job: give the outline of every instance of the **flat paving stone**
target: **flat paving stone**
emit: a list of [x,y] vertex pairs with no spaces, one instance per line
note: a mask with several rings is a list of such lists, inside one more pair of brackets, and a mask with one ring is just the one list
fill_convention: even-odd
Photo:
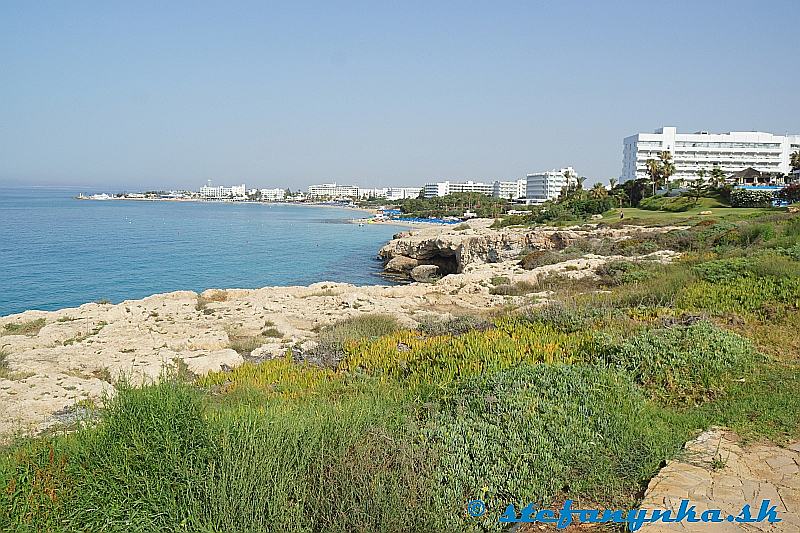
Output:
[[800,529],[800,488],[798,484],[800,461],[800,442],[793,442],[785,447],[763,445],[741,446],[735,434],[723,428],[713,428],[686,444],[682,456],[668,463],[649,484],[640,509],[677,509],[681,499],[689,499],[698,516],[707,509],[720,509],[724,519],[729,514],[737,515],[745,504],[749,504],[754,518],[758,513],[762,499],[770,499],[782,521],[777,523],[685,523],[644,524],[640,531],[648,533],[701,532],[743,532],[797,533]]

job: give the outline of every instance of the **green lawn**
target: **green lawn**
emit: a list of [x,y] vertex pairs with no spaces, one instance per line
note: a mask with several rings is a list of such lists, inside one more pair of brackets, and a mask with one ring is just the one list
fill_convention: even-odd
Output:
[[[732,221],[748,219],[765,214],[775,212],[785,212],[785,209],[777,208],[735,208],[727,206],[712,198],[701,198],[696,207],[684,212],[676,212],[656,211],[633,208],[613,209],[603,213],[603,218],[599,223],[618,223],[620,211],[624,212],[623,224],[638,225],[693,225],[702,220],[708,219]],[[700,211],[711,211],[711,215],[701,215]]]

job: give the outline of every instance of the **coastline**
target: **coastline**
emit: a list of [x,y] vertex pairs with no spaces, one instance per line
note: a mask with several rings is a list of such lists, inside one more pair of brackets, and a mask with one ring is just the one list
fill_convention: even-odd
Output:
[[[624,231],[591,227],[542,230],[494,230],[487,227],[491,219],[479,219],[472,230],[455,231],[450,227],[427,227],[399,236],[380,249],[383,260],[389,259],[385,252],[416,255],[422,261],[432,251],[444,255],[459,251],[458,271],[431,280],[391,285],[357,285],[324,281],[307,285],[273,286],[251,289],[209,289],[199,293],[187,290],[162,293],[118,303],[92,303],[51,311],[29,310],[0,318],[0,332],[23,327],[27,333],[2,335],[7,374],[14,377],[0,386],[0,403],[8,408],[0,414],[0,439],[16,431],[31,434],[61,423],[79,401],[98,401],[114,391],[113,383],[121,377],[140,384],[159,378],[165,367],[181,366],[196,375],[238,366],[244,363],[282,357],[290,350],[297,358],[314,349],[320,329],[345,319],[372,314],[387,314],[395,317],[403,327],[414,328],[423,321],[465,315],[480,315],[501,307],[540,305],[548,300],[548,292],[514,295],[495,292],[489,280],[503,279],[510,283],[534,284],[542,276],[556,274],[576,279],[592,276],[596,267],[622,257],[589,255],[527,270],[520,266],[519,251],[533,239],[542,247],[583,235],[609,235],[625,239]],[[266,323],[270,331],[250,353],[243,355],[233,349],[232,338],[261,335]],[[646,260],[669,262],[680,254],[655,252]]]
[[[374,208],[356,207],[337,205],[333,205],[325,203],[293,202],[275,202],[247,201],[239,202],[220,200],[187,199],[171,198],[118,198],[114,197],[103,199],[75,196],[74,200],[103,202],[110,201],[166,202],[175,202],[182,203],[186,202],[220,204],[254,204],[272,206],[291,206],[314,207],[344,209],[377,215],[380,211]],[[371,224],[392,225],[400,227],[417,227],[440,226],[441,224],[434,222],[410,221],[404,221],[396,219],[377,220],[369,218],[359,218],[355,219],[348,219],[348,222],[354,224]]]
[[123,197],[121,198],[113,197],[101,199],[97,198],[73,196],[73,200],[102,202],[111,201],[161,202],[194,203],[227,204],[252,204],[273,206],[290,206],[319,207],[343,209],[365,212],[376,214],[378,210],[370,208],[354,207],[343,205],[334,205],[321,203],[299,202],[279,202],[245,201],[209,200],[195,198],[135,198]]

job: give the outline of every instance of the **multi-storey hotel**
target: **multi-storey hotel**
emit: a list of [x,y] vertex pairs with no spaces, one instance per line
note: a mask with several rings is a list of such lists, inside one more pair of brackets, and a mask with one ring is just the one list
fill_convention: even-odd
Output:
[[425,198],[439,197],[457,193],[477,193],[509,199],[514,199],[519,198],[525,195],[525,179],[513,181],[495,181],[491,183],[477,182],[471,180],[464,182],[455,182],[447,181],[428,183],[422,189]]
[[493,188],[492,195],[496,197],[513,200],[521,198],[526,195],[526,180],[525,178],[514,181],[495,181],[493,184]]
[[271,189],[263,188],[258,190],[261,200],[270,202],[279,201],[284,201],[286,194],[286,190],[281,188],[275,188]]
[[431,198],[439,196],[446,196],[450,194],[461,193],[479,193],[491,196],[493,192],[493,184],[489,183],[477,182],[471,180],[464,182],[453,182],[447,181],[427,183],[423,188],[425,198]]
[[211,184],[200,187],[199,196],[205,199],[218,199],[241,198],[245,198],[245,185],[243,184],[236,186],[227,187],[225,186],[211,186]]
[[386,187],[382,188],[359,188],[359,198],[384,198],[390,201],[394,201],[418,197],[422,189],[418,187]]
[[577,185],[577,174],[572,166],[531,174],[527,174],[526,186],[525,203],[532,204],[541,203],[558,198],[563,188],[572,185]]
[[345,185],[338,185],[335,183],[330,183],[328,184],[312,185],[308,187],[308,197],[313,198],[357,198],[359,195],[359,189],[357,186]]
[[761,172],[786,174],[790,172],[790,154],[800,149],[800,135],[787,135],[783,136],[760,132],[733,132],[717,134],[702,131],[690,134],[678,133],[676,127],[663,127],[652,133],[640,133],[624,139],[622,181],[647,177],[646,164],[647,159],[658,159],[659,152],[666,151],[671,153],[676,169],[670,180],[690,180],[697,179],[697,173],[701,170],[709,171],[716,166],[720,168],[726,176],[750,167]]

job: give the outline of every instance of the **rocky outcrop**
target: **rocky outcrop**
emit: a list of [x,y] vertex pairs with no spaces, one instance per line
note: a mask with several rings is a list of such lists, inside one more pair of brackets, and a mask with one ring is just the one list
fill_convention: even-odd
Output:
[[410,275],[414,281],[428,283],[434,281],[440,277],[440,268],[436,265],[429,264],[417,266],[411,270]]
[[592,224],[567,228],[516,228],[490,229],[492,219],[477,219],[469,221],[469,229],[457,229],[451,226],[435,226],[398,234],[380,250],[378,256],[385,262],[385,272],[395,277],[403,275],[415,279],[410,273],[421,265],[436,265],[441,276],[463,272],[468,265],[497,263],[517,259],[524,253],[537,250],[563,249],[578,240],[589,236],[597,238],[626,239],[632,232],[651,231],[665,231],[673,228],[609,228]]

